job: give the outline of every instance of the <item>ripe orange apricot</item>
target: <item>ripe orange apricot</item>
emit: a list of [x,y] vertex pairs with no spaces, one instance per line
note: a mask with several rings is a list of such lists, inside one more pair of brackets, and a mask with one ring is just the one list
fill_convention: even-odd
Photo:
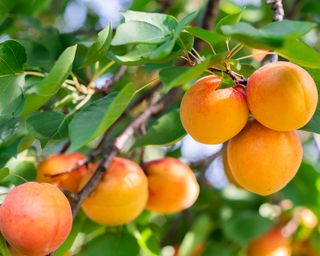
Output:
[[241,187],[237,181],[236,180],[230,168],[227,157],[227,151],[224,147],[222,156],[223,158],[223,165],[226,176],[229,182],[230,183],[238,187]]
[[38,167],[36,181],[49,183],[57,185],[59,188],[67,190],[76,193],[78,190],[81,179],[85,175],[87,171],[86,167],[83,166],[75,170],[70,173],[63,174],[59,176],[54,177],[50,177],[50,175],[58,174],[63,172],[74,166],[77,162],[86,159],[83,155],[75,152],[67,155],[63,154],[56,154],[51,156],[42,162]]
[[190,207],[194,204],[198,197],[199,193],[199,184],[198,184],[195,176],[189,166],[174,158],[167,157],[161,159],[148,162],[145,166],[145,170],[147,174],[149,186],[149,196],[146,209],[162,214],[178,212]]
[[248,251],[248,256],[290,256],[291,254],[291,247],[289,239],[286,237],[281,233],[281,229],[277,228],[274,228],[264,234],[260,237],[254,240],[249,244]]
[[245,128],[235,137],[228,142],[227,151],[228,162],[233,175],[240,186],[249,191],[262,195],[269,195],[283,188],[295,175],[299,167],[302,160],[302,148],[301,143],[296,131],[284,132],[276,131],[263,126],[255,120],[250,120]]
[[211,75],[202,78],[195,83],[185,94],[182,100],[180,110],[180,115],[183,126],[188,133],[196,140],[205,144],[218,144],[226,141],[239,133],[246,123],[248,118],[248,109],[245,96],[242,90],[238,90],[234,88],[217,89],[221,82],[221,78],[215,75]]
[[[82,209],[89,218],[100,224],[111,226],[121,225],[129,222],[137,217],[144,210],[148,196],[148,188],[147,179],[143,171],[139,165],[134,162],[127,159],[117,157],[113,159],[111,164],[104,174],[102,179],[97,187],[88,198],[86,198],[82,205]],[[85,185],[92,174],[88,174],[84,178],[81,183],[80,187]]]
[[268,128],[280,131],[288,131],[297,129],[303,127],[312,117],[316,108],[318,100],[318,92],[314,81],[307,71],[297,65],[287,62],[274,62],[266,65],[255,71],[249,79],[247,86],[247,98],[250,111],[259,122]]
[[67,199],[61,191],[55,186],[51,184],[45,183],[28,182],[14,188],[9,192],[0,208],[0,230],[6,240],[15,250],[24,255],[29,256],[43,256],[57,249],[65,240],[70,232],[72,225],[72,214],[70,205]]

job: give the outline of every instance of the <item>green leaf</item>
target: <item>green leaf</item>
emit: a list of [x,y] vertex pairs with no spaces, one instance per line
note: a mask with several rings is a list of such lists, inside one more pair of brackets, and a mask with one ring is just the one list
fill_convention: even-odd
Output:
[[139,147],[147,145],[166,145],[171,144],[181,139],[186,133],[181,123],[180,118],[179,110],[175,109],[167,113],[162,116],[154,123],[151,126],[147,131],[145,135],[144,135],[135,142],[134,147]]
[[160,29],[161,30],[163,34],[171,34],[173,30],[177,27],[178,23],[176,19],[172,16],[164,14],[158,13],[148,13],[144,12],[130,11],[131,10],[122,13],[125,19],[125,22],[134,21],[139,21],[148,23]]
[[138,244],[145,254],[151,256],[155,256],[160,255],[160,248],[159,241],[157,238],[156,234],[149,228],[145,228],[140,234],[139,232],[139,236],[136,236]]
[[36,177],[37,171],[34,163],[30,161],[24,161],[26,160],[21,161],[21,159],[14,159],[13,161],[11,160],[8,164],[9,169],[10,167],[10,175],[6,177],[3,181],[4,183],[7,182],[10,184],[14,184],[16,186],[25,183],[25,180],[32,181],[36,179]]
[[0,180],[3,179],[9,175],[10,171],[8,167],[3,167],[5,168],[0,168]]
[[68,237],[64,242],[59,248],[56,252],[55,256],[64,256],[69,251],[73,244],[77,236],[81,230],[87,218],[86,217],[82,212],[79,212],[76,216],[74,220],[72,225],[72,229]]
[[144,45],[140,44],[142,45],[138,45],[128,53],[124,55],[118,56],[120,55],[115,55],[111,53],[108,54],[108,57],[113,60],[120,63],[130,65],[134,65],[141,64],[149,62],[149,58],[156,48],[156,46],[152,45]]
[[216,44],[225,40],[225,38],[221,35],[214,31],[210,31],[197,27],[192,27],[186,29],[188,32],[206,42],[212,45]]
[[305,67],[314,68],[320,69],[320,53],[303,42],[298,40],[292,40],[285,42],[285,44],[280,48],[276,50],[276,53],[289,60],[297,64]]
[[319,192],[320,190],[318,185],[320,180],[319,172],[310,164],[304,161],[303,161],[296,176],[292,179],[286,187],[282,190],[280,192],[283,197],[288,199],[292,201],[294,205],[308,206],[312,208],[320,205],[320,196]]
[[18,147],[17,152],[20,153],[25,150],[30,148],[35,139],[34,137],[29,134],[28,134],[24,136],[19,143]]
[[27,118],[26,123],[27,128],[31,135],[38,139],[43,140],[60,139],[64,138],[68,136],[68,121],[67,117],[63,114],[58,112],[37,112],[32,114]]
[[270,229],[272,225],[272,220],[261,217],[258,212],[254,212],[244,211],[246,212],[237,213],[233,215],[230,219],[225,222],[223,226],[223,230],[226,236],[243,246],[247,245],[249,241],[253,240],[266,232]]
[[222,26],[221,29],[224,35],[228,35],[246,45],[257,48],[270,49],[282,47],[286,41],[295,39],[299,38],[308,32],[315,27],[315,24],[306,22],[283,20],[284,21],[274,22],[265,26],[260,29],[255,28],[249,24],[244,22],[241,22],[233,26]]
[[190,231],[186,233],[186,234],[183,239],[179,250],[179,256],[192,256],[191,252],[199,245],[204,243],[213,227],[213,224],[209,216],[205,215],[200,215],[196,220],[193,225]]
[[107,253],[108,256],[122,256],[135,255],[139,255],[139,247],[137,242],[133,236],[127,233],[120,232],[114,233],[108,232],[90,241],[87,245],[88,248],[86,254],[88,256],[94,256],[101,255],[102,252]]
[[16,0],[12,2],[16,3],[15,4],[13,11],[14,12],[20,14],[24,13],[22,14],[32,15],[44,9],[49,8],[49,4],[51,3],[51,0],[31,0],[33,1],[25,0]]
[[84,61],[84,65],[89,65],[94,63],[105,57],[109,48],[111,42],[112,36],[112,29],[111,24],[108,24],[103,30],[98,33],[98,38],[96,42],[89,48]]
[[9,117],[12,116],[16,116],[21,110],[24,102],[24,98],[22,94],[22,88],[25,82],[24,75],[9,75],[11,76],[6,76],[0,77],[0,115]]
[[87,105],[80,112],[76,113],[69,125],[69,132],[70,136],[71,144],[69,151],[74,151],[84,145],[101,135],[114,123],[127,107],[134,95],[137,91],[133,84],[129,83],[118,93],[111,93],[104,97]]
[[0,235],[0,252],[2,256],[9,256],[11,255],[8,249],[7,244],[5,239],[2,235],[1,233]]
[[18,154],[18,148],[23,136],[21,136],[15,135],[14,137],[13,135],[7,143],[3,143],[0,147],[0,167],[4,166],[10,159]]
[[192,12],[184,17],[178,24],[178,25],[175,30],[173,38],[169,39],[163,44],[155,51],[151,54],[150,58],[153,59],[159,59],[163,58],[169,54],[172,50],[175,44],[181,33],[188,24],[195,18],[198,13],[199,12]]
[[25,96],[26,102],[22,114],[26,115],[38,109],[50,99],[53,95],[57,93],[63,83],[69,74],[71,70],[73,61],[75,57],[77,47],[76,45],[66,49],[60,56],[51,70],[47,77],[43,79],[38,83],[32,87],[28,88],[29,89],[25,92]]
[[207,244],[206,242],[206,247],[204,251],[201,256],[210,256],[214,255],[225,256],[232,256],[236,255],[235,248],[231,248],[230,244],[226,241],[220,242],[213,241],[215,242],[211,244]]
[[162,69],[159,73],[159,77],[166,91],[169,91],[171,87],[172,89],[172,84],[173,80],[180,76],[181,76],[186,72],[190,70],[190,68],[189,67],[181,66],[173,66],[175,67],[170,67]]
[[0,44],[0,76],[9,75],[14,75],[19,72],[23,72],[23,65],[26,61],[26,53],[24,48],[21,44],[16,41],[12,40],[8,40]]
[[[174,76],[172,71],[173,67],[166,68],[160,71],[160,80],[164,83],[164,87],[166,91],[169,91],[170,89],[185,83],[191,80],[198,78],[208,67],[211,62],[211,58],[207,59],[201,63],[193,67],[189,68],[174,68],[178,73]],[[169,75],[170,79],[166,77]]]
[[115,45],[136,44],[140,43],[147,44],[157,44],[161,43],[165,41],[167,35],[159,28],[153,25],[143,21],[130,21],[119,25],[117,29],[114,37],[111,43],[112,45],[117,46]]
[[14,7],[15,3],[15,1],[9,0],[1,0],[0,3],[0,15],[1,17],[7,15],[10,10]]
[[240,21],[242,13],[240,12],[235,14],[234,14],[223,17],[216,25],[215,27],[215,31],[220,34],[223,34],[223,31],[221,29],[222,26],[229,25],[234,25],[238,23]]
[[[300,128],[302,130],[308,131],[320,134],[320,103],[318,100],[318,104],[315,112],[312,118],[304,127]],[[311,75],[315,82],[317,87],[318,93],[319,96],[320,94],[320,70],[312,69],[308,68],[310,69],[306,69],[310,75]]]

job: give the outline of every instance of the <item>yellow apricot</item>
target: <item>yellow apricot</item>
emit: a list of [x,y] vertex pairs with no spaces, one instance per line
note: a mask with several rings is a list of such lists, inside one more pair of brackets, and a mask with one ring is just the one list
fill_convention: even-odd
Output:
[[227,157],[227,151],[224,147],[222,155],[223,161],[223,165],[225,173],[226,176],[229,182],[230,183],[238,187],[241,187],[237,181],[236,180],[230,168]]
[[79,184],[81,180],[88,170],[83,166],[75,170],[70,173],[62,174],[55,177],[50,176],[61,173],[66,171],[74,166],[78,162],[85,159],[83,155],[75,152],[67,155],[63,154],[58,154],[52,155],[41,163],[38,168],[37,173],[36,181],[50,183],[56,185],[60,188],[76,193],[78,190]]
[[167,157],[158,160],[154,160],[146,163],[145,168],[147,174],[149,187],[149,197],[146,208],[151,211],[164,214],[178,212],[190,207],[194,204],[198,197],[199,193],[199,185],[191,169],[185,164],[174,158]]
[[221,82],[221,78],[215,75],[211,75],[202,78],[195,83],[185,94],[182,100],[180,110],[180,115],[183,126],[188,133],[196,140],[205,144],[218,144],[226,141],[239,133],[246,123],[248,118],[248,109],[246,101],[246,98],[241,89],[238,90],[234,88],[217,89]]
[[227,152],[228,162],[233,175],[240,186],[249,191],[262,195],[269,195],[283,188],[295,175],[299,167],[302,160],[302,148],[301,143],[296,131],[284,132],[276,131],[268,128],[262,125],[255,120],[250,120],[245,128],[239,134],[229,141],[227,148]]
[[[132,161],[117,157],[113,159],[111,164],[104,174],[102,179],[97,187],[88,198],[86,198],[82,205],[82,209],[89,218],[100,224],[111,226],[121,225],[129,222],[137,217],[143,210],[147,202],[148,194],[148,188],[147,179],[143,171],[139,165]],[[92,174],[88,174],[83,179],[79,187],[83,187],[89,179]]]
[[291,247],[289,239],[286,237],[281,233],[281,229],[277,228],[273,228],[268,232],[264,234],[260,237],[254,240],[249,244],[248,251],[248,256],[290,256],[291,254]]
[[318,100],[318,92],[314,81],[307,71],[297,65],[287,62],[274,62],[266,65],[255,71],[249,79],[247,86],[247,99],[250,111],[259,122],[268,128],[280,131],[288,131],[297,129],[303,127],[312,117],[316,108]]

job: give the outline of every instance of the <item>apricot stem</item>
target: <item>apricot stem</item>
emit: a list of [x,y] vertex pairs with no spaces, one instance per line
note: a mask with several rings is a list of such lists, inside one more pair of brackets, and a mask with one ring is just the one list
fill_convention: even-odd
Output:
[[226,59],[229,59],[237,53],[243,48],[243,44],[239,43],[234,47],[234,48],[230,50],[226,57]]
[[235,83],[245,85],[247,84],[247,80],[244,76],[240,75],[233,71],[229,69],[224,70],[214,67],[210,67],[212,68],[208,68],[208,70],[214,72],[218,72],[223,73],[231,77],[231,78]]
[[100,88],[95,88],[95,90],[100,92],[106,95],[107,93],[111,88],[113,84],[114,84],[123,76],[127,69],[127,66],[120,66],[116,73],[113,76],[111,80],[106,81],[104,85]]

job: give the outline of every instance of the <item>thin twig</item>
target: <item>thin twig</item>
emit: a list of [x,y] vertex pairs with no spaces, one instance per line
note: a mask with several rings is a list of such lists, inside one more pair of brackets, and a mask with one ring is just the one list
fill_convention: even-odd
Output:
[[224,70],[214,67],[212,67],[208,69],[209,71],[216,72],[224,73],[230,77],[236,84],[240,84],[245,85],[247,84],[247,80],[244,76],[240,75],[233,71],[228,69]]
[[100,88],[96,88],[96,91],[102,92],[103,94],[107,94],[108,92],[111,88],[125,73],[127,69],[127,66],[120,66],[120,67],[116,73],[114,75],[111,80],[106,81],[104,85]]
[[203,159],[197,160],[199,161],[192,162],[190,167],[192,168],[201,167],[205,170],[205,169],[209,168],[208,167],[212,162],[214,160],[219,156],[221,155],[221,150],[218,151],[211,155]]

